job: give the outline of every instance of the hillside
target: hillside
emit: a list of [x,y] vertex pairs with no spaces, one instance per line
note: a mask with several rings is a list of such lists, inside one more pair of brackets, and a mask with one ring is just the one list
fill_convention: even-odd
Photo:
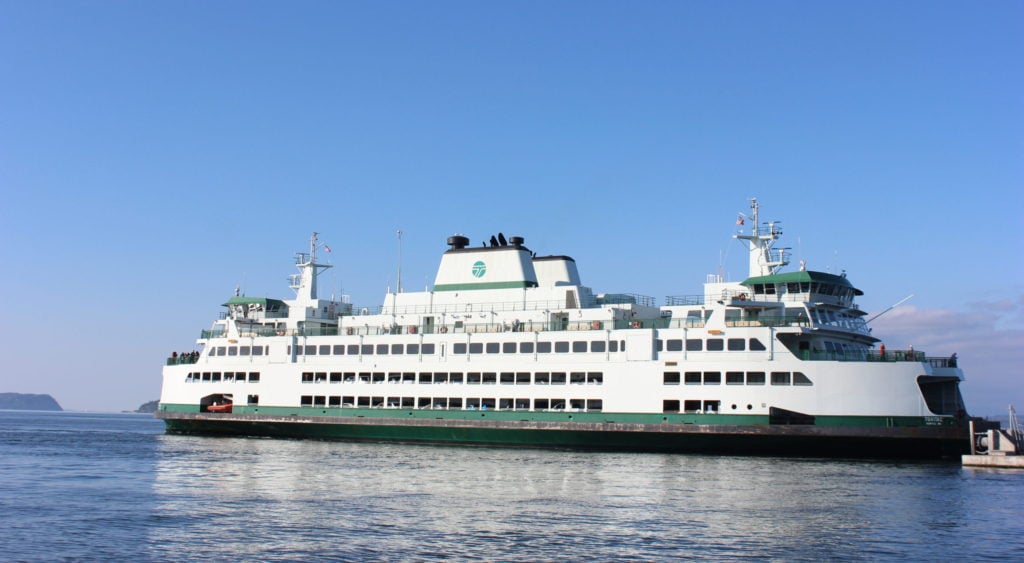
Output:
[[0,393],[0,409],[19,410],[63,411],[63,409],[53,397],[47,394]]

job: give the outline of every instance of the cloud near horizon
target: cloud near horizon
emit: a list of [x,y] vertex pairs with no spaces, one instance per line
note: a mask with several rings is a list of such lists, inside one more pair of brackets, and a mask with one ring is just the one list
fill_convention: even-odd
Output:
[[1024,312],[1024,297],[1015,300],[1007,299],[969,303],[969,310],[929,309],[906,306],[893,310],[872,322],[873,335],[881,339],[889,350],[902,349],[913,346],[915,350],[923,351],[930,357],[944,357],[957,353],[966,377],[961,389],[970,412],[977,415],[1005,414],[1008,404],[1024,410],[1024,386],[1021,378],[1024,361],[1024,327],[1020,321]]

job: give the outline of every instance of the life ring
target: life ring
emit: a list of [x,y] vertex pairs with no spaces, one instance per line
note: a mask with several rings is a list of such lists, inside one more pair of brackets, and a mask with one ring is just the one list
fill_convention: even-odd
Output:
[[352,327],[348,327],[346,330],[346,334],[348,335],[352,335],[354,333],[354,329]]
[[415,334],[417,330],[417,327],[414,325],[410,325],[408,328],[408,333],[411,334]]
[[441,327],[439,330],[439,332],[443,334],[448,332],[448,331],[447,327]]
[[599,321],[593,321],[592,324],[592,329],[595,330],[600,330],[601,328],[601,322]]

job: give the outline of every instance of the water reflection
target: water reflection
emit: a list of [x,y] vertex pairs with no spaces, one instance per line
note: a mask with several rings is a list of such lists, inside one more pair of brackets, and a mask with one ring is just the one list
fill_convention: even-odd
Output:
[[[958,466],[754,458],[583,452],[159,436],[155,486],[158,517],[174,523],[153,529],[150,543],[154,557],[172,557],[200,538],[217,555],[265,559],[553,559],[665,559],[679,557],[817,559],[940,558],[943,538],[962,547],[971,509],[956,486],[961,470]],[[951,484],[951,488],[936,487],[936,479]]]

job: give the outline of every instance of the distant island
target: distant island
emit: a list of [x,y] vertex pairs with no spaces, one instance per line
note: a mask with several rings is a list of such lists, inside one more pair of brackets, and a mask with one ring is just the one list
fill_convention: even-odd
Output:
[[157,411],[159,400],[155,400],[144,403],[133,412],[140,413],[154,413]]
[[59,404],[53,397],[47,394],[0,393],[0,409],[15,410],[64,411]]

